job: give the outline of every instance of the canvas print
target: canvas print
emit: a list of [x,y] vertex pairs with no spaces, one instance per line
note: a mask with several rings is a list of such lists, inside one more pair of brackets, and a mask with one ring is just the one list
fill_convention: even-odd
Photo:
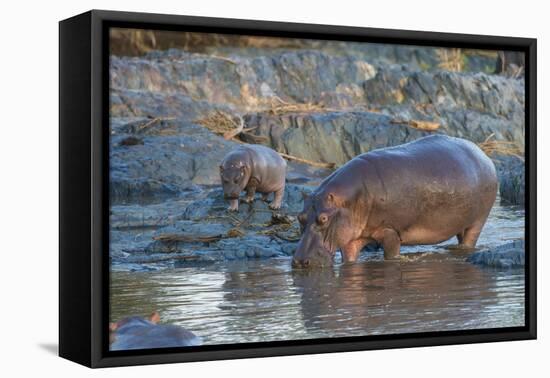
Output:
[[525,325],[525,76],[525,56],[521,52],[172,31],[111,28],[109,40],[109,166],[110,214],[109,253],[109,346],[111,351],[338,338],[521,327]]

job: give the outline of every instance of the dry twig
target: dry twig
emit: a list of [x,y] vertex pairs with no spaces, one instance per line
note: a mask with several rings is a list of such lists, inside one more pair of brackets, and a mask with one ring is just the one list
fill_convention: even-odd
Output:
[[213,242],[218,241],[223,238],[223,235],[199,236],[193,236],[182,234],[162,234],[153,237],[153,240],[164,242]]
[[154,118],[142,125],[141,125],[137,128],[137,132],[140,132],[152,126],[158,122],[174,120],[177,118],[175,117],[156,117]]
[[415,120],[407,120],[395,119],[391,121],[389,121],[393,124],[402,124],[410,126],[420,130],[429,131],[433,131],[437,130],[440,126],[440,124],[436,122],[431,121]]

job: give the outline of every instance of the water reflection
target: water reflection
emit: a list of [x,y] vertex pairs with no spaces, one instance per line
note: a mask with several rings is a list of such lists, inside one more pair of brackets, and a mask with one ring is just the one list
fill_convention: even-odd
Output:
[[482,269],[451,257],[435,259],[428,255],[415,261],[397,262],[369,261],[322,270],[306,271],[292,271],[285,260],[261,260],[243,264],[235,263],[206,268],[189,268],[147,273],[113,273],[111,311],[113,320],[132,314],[145,314],[154,309],[160,310],[165,322],[178,324],[201,336],[206,344],[264,341],[310,338],[487,328],[524,325],[524,283],[523,270],[501,271]]
[[[523,323],[523,291],[522,272],[513,273],[511,277],[495,277],[498,273],[485,271],[469,264],[457,261],[420,261],[404,263],[370,262],[343,266],[336,271],[297,272],[293,274],[294,284],[301,295],[301,307],[306,328],[323,334],[328,337],[353,335],[435,331],[492,327]],[[502,286],[496,283],[504,281]],[[498,308],[500,313],[493,311]]]

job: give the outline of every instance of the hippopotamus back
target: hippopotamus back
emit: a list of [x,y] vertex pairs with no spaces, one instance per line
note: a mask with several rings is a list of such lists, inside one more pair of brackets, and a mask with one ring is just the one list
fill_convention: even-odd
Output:
[[110,346],[111,350],[149,349],[156,348],[179,347],[201,345],[202,342],[200,338],[191,332],[181,327],[174,325],[157,324],[150,320],[137,316],[132,316],[119,321],[116,325],[113,335],[113,340]]

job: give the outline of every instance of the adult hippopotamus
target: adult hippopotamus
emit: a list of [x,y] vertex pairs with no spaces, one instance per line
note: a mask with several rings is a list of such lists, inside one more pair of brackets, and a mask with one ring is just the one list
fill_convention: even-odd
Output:
[[161,348],[172,347],[193,346],[202,345],[201,339],[191,332],[181,327],[174,325],[169,325],[157,324],[160,320],[159,314],[155,312],[147,318],[136,316],[127,317],[115,323],[111,323],[109,327],[110,335],[110,350],[119,350],[142,349]]
[[355,262],[362,248],[368,243],[377,242],[383,246],[385,259],[395,259],[399,257],[401,245],[437,244],[456,236],[460,246],[474,248],[495,200],[497,191],[497,178],[494,165],[479,147],[467,140],[434,134],[403,145],[376,150],[357,156],[327,177],[313,193],[304,202],[303,212],[298,216],[303,232],[293,259],[294,266],[326,265],[331,263],[336,250],[340,248],[344,262]]
[[244,202],[249,203],[253,202],[255,193],[258,192],[263,194],[263,200],[267,200],[269,194],[274,192],[274,199],[268,208],[277,209],[281,208],[285,185],[286,162],[277,152],[267,147],[259,145],[242,145],[229,152],[224,158],[220,166],[220,174],[225,198],[229,200],[230,204],[229,211],[238,211],[239,195],[244,190],[248,191]]

